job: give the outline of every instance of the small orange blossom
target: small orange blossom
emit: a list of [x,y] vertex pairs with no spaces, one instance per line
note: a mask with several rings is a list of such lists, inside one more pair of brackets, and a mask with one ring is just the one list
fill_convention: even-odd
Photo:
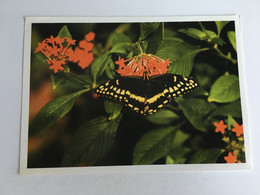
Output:
[[237,156],[236,155],[231,153],[232,152],[229,152],[227,157],[226,155],[224,158],[225,159],[227,163],[235,163],[235,162],[237,158]]
[[237,123],[236,122],[234,126],[236,127],[231,130],[236,133],[236,136],[241,136],[239,135],[243,134],[243,125],[240,125]]
[[220,133],[224,134],[225,130],[227,127],[227,125],[224,125],[224,123],[222,119],[219,123],[214,123],[215,128],[216,126],[215,132],[217,133],[218,132],[222,132]]

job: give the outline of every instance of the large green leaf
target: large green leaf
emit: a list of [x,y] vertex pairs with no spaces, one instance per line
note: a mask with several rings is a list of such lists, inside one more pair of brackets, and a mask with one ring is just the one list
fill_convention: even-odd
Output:
[[109,101],[105,101],[104,104],[105,109],[108,114],[110,114],[109,119],[109,120],[113,120],[114,119],[120,114],[122,109],[122,105],[118,103],[116,103]]
[[65,24],[60,31],[59,30],[58,37],[62,38],[67,37],[71,39],[72,39],[72,37],[69,31],[67,26]]
[[157,114],[147,116],[147,119],[151,122],[155,124],[161,125],[170,124],[172,122],[177,120],[178,118],[179,120],[179,116],[173,112],[169,110],[164,109],[162,110],[161,110],[157,112],[155,113]]
[[241,119],[242,115],[241,108],[241,104],[240,100],[236,100],[238,101],[235,101],[231,103],[218,107],[210,114],[210,117],[219,116],[227,116],[229,115],[233,117],[240,117]]
[[87,165],[94,165],[98,161],[102,159],[109,151],[113,145],[117,129],[120,121],[122,117],[118,116],[115,120],[108,121],[106,116],[103,116],[87,121],[82,125],[79,128],[75,133],[64,155],[61,165],[63,167],[67,167],[76,166],[83,163]]
[[208,163],[216,163],[217,160],[221,153],[223,153],[222,149],[219,149],[215,148],[213,149],[203,149],[198,151],[190,158],[190,162],[191,164]]
[[171,126],[169,127],[161,128],[153,130],[145,134],[138,142],[135,147],[133,155],[133,164],[137,165],[138,164],[151,164],[160,158],[165,156],[171,151],[173,143],[174,138],[179,127]]
[[162,29],[163,27],[161,23],[160,25],[157,29],[149,38],[148,44],[146,49],[146,53],[153,54],[155,54],[160,46],[162,42],[163,38],[163,34],[162,33],[163,29]]
[[184,29],[180,29],[179,32],[183,33],[195,39],[202,40],[206,40],[207,38],[207,37],[206,33],[202,31],[195,28],[188,28]]
[[227,33],[228,37],[231,44],[235,50],[236,52],[237,50],[236,43],[236,39],[235,32],[234,31],[230,31],[228,32]]
[[91,71],[94,81],[94,86],[96,83],[97,78],[98,78],[102,75],[106,68],[109,63],[110,59],[111,61],[111,56],[108,54],[104,54],[102,55],[94,61],[94,62],[91,66]]
[[230,22],[231,21],[215,21],[217,28],[218,34],[219,36],[224,26]]
[[209,113],[211,111],[217,107],[212,103],[209,103],[202,99],[191,98],[189,99],[176,99],[176,100],[183,112],[186,117],[195,128],[201,131],[205,132],[207,131],[206,120],[205,122],[206,117]]
[[126,43],[117,43],[119,44],[115,44],[109,52],[110,53],[127,54],[127,52],[129,49],[129,45]]
[[208,99],[208,101],[212,101],[222,103],[226,103],[234,101],[240,98],[239,81],[238,77],[235,75],[222,75],[224,76],[219,77],[212,86],[210,91],[210,95]]
[[194,58],[198,53],[202,51],[202,50],[197,47],[184,42],[178,41],[172,41],[168,40],[170,41],[164,41],[155,55],[159,57],[166,60],[166,59],[170,58],[169,73],[182,75],[189,76],[193,66],[193,62]]
[[120,33],[113,33],[112,38],[112,46],[113,48],[116,44],[121,43],[132,43],[131,39],[129,37],[124,34]]
[[105,72],[107,76],[109,79],[113,79],[115,75],[115,65],[113,61],[111,60],[113,59],[110,59],[108,65],[106,67]]
[[30,126],[30,135],[33,135],[47,128],[53,124],[71,110],[72,107],[76,99],[82,94],[88,90],[82,90],[77,92],[59,97],[46,104],[38,113],[32,122]]
[[63,87],[71,89],[79,89],[77,90],[82,89],[88,87],[90,87],[92,82],[93,82],[91,76],[89,75],[83,74],[85,75],[77,75],[77,78],[73,76],[67,76],[69,75],[63,72],[59,72],[55,74],[53,73],[51,74],[51,78],[54,91],[57,87]]
[[160,24],[161,23],[141,23],[140,26],[140,34],[139,41],[145,40],[146,39],[150,36],[159,28]]

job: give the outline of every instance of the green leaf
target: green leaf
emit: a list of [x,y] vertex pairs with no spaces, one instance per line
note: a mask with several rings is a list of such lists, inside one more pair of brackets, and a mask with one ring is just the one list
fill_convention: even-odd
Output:
[[64,83],[65,78],[63,74],[62,76],[63,72],[59,72],[56,74],[52,73],[51,76],[52,83],[53,89],[54,91],[63,81]]
[[208,163],[216,163],[216,162],[218,158],[223,152],[221,149],[216,149],[216,148],[214,149],[203,149],[198,151],[190,158],[190,162],[191,164]]
[[186,160],[186,158],[181,157],[176,159],[176,160],[173,159],[169,156],[167,156],[166,159],[166,164],[184,164]]
[[205,120],[207,115],[210,114],[208,113],[217,107],[212,103],[209,103],[202,99],[199,99],[191,98],[189,99],[176,99],[176,100],[183,112],[186,117],[195,128],[201,131],[205,132],[207,131],[206,120]]
[[118,44],[121,43],[132,43],[131,39],[127,36],[121,33],[113,33],[112,38],[112,47],[113,47]]
[[133,157],[133,164],[137,165],[142,164],[151,164],[160,158],[166,156],[170,151],[171,150],[175,134],[176,134],[177,130],[179,127],[170,126],[170,127],[161,128],[153,130],[145,134],[137,143],[134,150]]
[[181,146],[189,137],[189,135],[185,133],[183,133],[183,132],[179,130],[180,131],[177,131],[172,144],[172,148],[175,149]]
[[162,110],[161,110],[157,112],[155,113],[157,114],[147,116],[147,119],[151,122],[155,124],[162,125],[170,124],[170,123],[175,121],[180,118],[179,117],[179,116],[173,112],[169,110],[164,109]]
[[200,87],[194,91],[190,94],[192,97],[199,96],[208,96],[209,94],[206,90],[201,87]]
[[182,75],[189,76],[193,66],[193,62],[194,58],[198,53],[203,51],[196,46],[193,46],[187,43],[178,41],[164,41],[155,55],[159,57],[166,60],[170,57],[170,62],[168,74],[169,73]]
[[185,29],[180,29],[179,32],[183,33],[195,39],[200,40],[206,40],[207,38],[207,37],[206,33],[202,31],[195,28],[189,28]]
[[223,46],[225,44],[225,40],[224,42],[221,38],[218,37],[216,37],[212,39],[211,42],[211,43],[216,44]]
[[47,60],[46,56],[39,52],[35,53],[34,54],[34,55],[37,59],[43,63],[47,64]]
[[[77,78],[73,77],[75,76],[70,76],[66,74],[63,72],[59,72],[55,74],[53,73],[52,72],[51,77],[54,91],[57,87],[64,87],[69,89],[73,89],[75,92],[75,89],[79,89],[77,90],[83,89],[87,87],[90,87],[92,82],[93,82],[91,76],[89,75],[77,75],[77,77],[78,77],[84,81],[82,81]],[[88,83],[90,84],[87,84]]]
[[[217,73],[218,73],[217,69],[210,64],[204,63],[198,63],[194,64],[194,73],[196,80],[199,84],[200,88],[207,88],[211,87],[214,81],[213,79],[217,77]],[[193,92],[197,93],[196,92],[197,90]]]
[[82,94],[88,90],[82,90],[77,92],[59,97],[51,101],[44,106],[38,113],[32,122],[30,126],[30,135],[34,135],[45,129],[49,127],[71,110],[72,107],[76,99]]
[[236,36],[234,31],[231,31],[227,32],[227,35],[231,44],[235,50],[236,51],[237,51],[236,44]]
[[65,24],[60,31],[59,30],[58,37],[62,38],[67,37],[71,39],[72,39],[72,37],[69,31],[67,26]]
[[112,120],[119,116],[119,113],[120,115],[122,109],[122,105],[120,104],[109,101],[105,101],[104,104],[105,110],[109,115],[110,113],[109,120]]
[[148,44],[146,49],[146,53],[153,54],[155,54],[157,51],[162,42],[163,38],[162,29],[163,27],[160,23],[160,25],[157,29],[149,38]]
[[[191,151],[190,150],[190,149],[182,146],[185,141],[191,136],[187,134],[186,134],[179,130],[176,134],[172,143],[173,143],[172,148],[169,154],[170,157],[172,158],[174,162],[171,164],[183,164],[186,160],[187,159],[182,157]],[[166,160],[167,162],[167,159]]]
[[228,104],[218,107],[211,113],[210,117],[219,116],[227,116],[229,115],[233,117],[238,117],[242,118],[241,105],[241,104],[240,100],[238,100],[233,102],[229,104]]
[[166,164],[174,164],[175,161],[170,157],[172,156],[166,156]]
[[236,121],[232,116],[228,115],[227,121],[228,129],[231,130],[232,128],[233,126],[234,128],[235,123],[238,123]]
[[115,44],[109,52],[110,53],[126,54],[129,52],[127,51],[131,49],[130,48],[128,44],[126,43],[118,43],[116,44]]
[[150,36],[159,28],[160,24],[161,23],[141,23],[140,26],[140,34],[139,41],[141,41],[145,40]]
[[113,61],[111,60],[113,59],[110,59],[108,65],[107,65],[105,70],[106,74],[109,79],[113,79],[115,75],[115,65]]
[[220,103],[226,103],[234,101],[240,98],[239,81],[238,77],[235,75],[224,75],[220,77],[219,77],[212,86],[210,91],[210,95],[208,99],[208,101],[212,101]]
[[214,31],[206,30],[205,31],[205,32],[207,36],[207,37],[210,41],[215,38],[219,38],[218,37]]
[[217,28],[218,34],[219,36],[224,26],[230,22],[231,21],[215,21]]
[[75,133],[65,153],[62,161],[61,166],[66,167],[76,166],[84,162],[86,165],[93,165],[104,157],[109,151],[113,146],[116,133],[119,123],[122,117],[118,117],[114,120],[108,121],[106,116],[103,116],[87,121],[82,125],[79,128]]
[[102,75],[106,68],[109,63],[110,59],[111,61],[111,56],[108,54],[104,54],[102,55],[98,58],[95,60],[91,66],[91,71],[94,81],[94,86],[96,83],[97,78],[98,78]]

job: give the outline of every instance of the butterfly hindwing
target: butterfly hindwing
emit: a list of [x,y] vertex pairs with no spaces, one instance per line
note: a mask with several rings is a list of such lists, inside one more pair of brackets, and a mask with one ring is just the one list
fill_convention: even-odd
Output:
[[152,77],[148,79],[144,79],[141,77],[122,77],[108,81],[100,86],[96,89],[96,93],[106,98],[121,102],[127,107],[134,111],[144,115],[149,114],[154,114],[157,110],[161,109],[168,103],[173,99],[181,95],[183,95],[197,88],[198,84],[192,79],[181,75],[169,74],[164,74]]
[[147,85],[142,78],[138,77],[122,77],[108,81],[105,83],[101,85],[96,89],[96,93],[101,96],[112,100],[121,102],[127,107],[136,112],[140,112],[145,109],[144,108],[145,96],[147,88]]
[[152,114],[156,112],[157,110],[161,109],[173,99],[181,95],[183,95],[190,92],[198,87],[198,84],[192,79],[181,75],[169,74],[164,74],[159,76],[151,77],[150,79],[150,83],[151,89],[150,93],[147,97],[147,98],[146,102],[149,107],[147,111],[148,114]]

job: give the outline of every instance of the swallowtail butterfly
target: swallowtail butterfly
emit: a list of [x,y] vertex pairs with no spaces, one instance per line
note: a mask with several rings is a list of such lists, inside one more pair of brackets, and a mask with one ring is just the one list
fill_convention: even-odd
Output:
[[144,75],[144,77],[139,77],[129,76],[117,78],[106,82],[98,87],[95,91],[100,96],[110,99],[121,102],[127,107],[136,112],[145,115],[150,114],[154,114],[157,110],[161,109],[174,98],[187,93],[193,90],[198,88],[198,84],[192,79],[185,76],[172,74],[163,74],[150,77]]

